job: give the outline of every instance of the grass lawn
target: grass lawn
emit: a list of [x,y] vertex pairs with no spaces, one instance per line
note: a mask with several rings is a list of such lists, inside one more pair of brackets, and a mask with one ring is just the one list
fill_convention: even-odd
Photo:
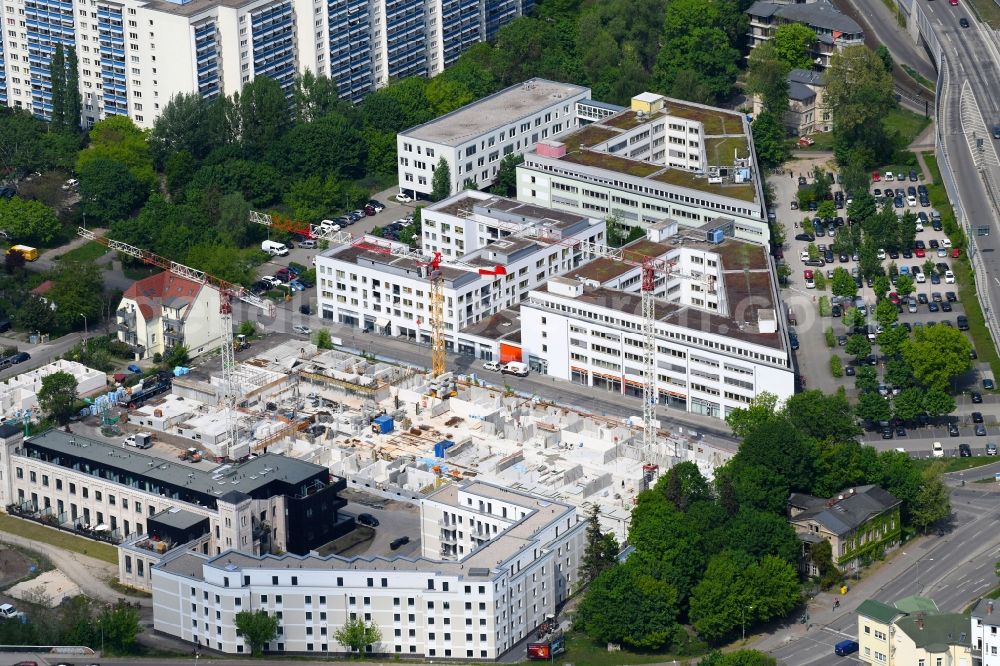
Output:
[[806,152],[815,151],[833,151],[833,136],[832,132],[818,132],[809,136],[816,142],[810,146],[799,146],[796,138],[787,140],[791,151],[802,151]]
[[971,5],[976,15],[983,21],[995,30],[1000,29],[1000,6],[993,0],[966,0],[967,4]]
[[[621,666],[629,664],[641,664],[660,663],[672,661],[676,658],[664,653],[636,653],[623,649],[617,652],[608,652],[605,644],[598,644],[582,634],[575,632],[569,632],[566,639],[567,651],[552,661],[557,664],[571,664],[584,666]],[[684,658],[679,658],[681,664],[687,663]]]
[[918,135],[930,124],[931,120],[923,115],[901,108],[892,109],[885,120],[885,126],[891,135],[895,136],[896,147],[901,150],[909,146]]
[[123,273],[125,277],[131,280],[141,280],[161,270],[159,268],[147,266],[131,266],[125,265],[123,268]]
[[94,241],[90,241],[55,258],[61,261],[73,261],[85,263],[92,263],[109,252],[108,248],[101,244]]
[[[985,321],[984,315],[976,293],[975,282],[975,275],[968,260],[967,254],[963,253],[960,259],[952,263],[958,285],[959,300],[963,305],[970,327],[969,331],[980,362],[984,362],[989,364],[994,376],[1000,376],[1000,357]],[[934,208],[941,213],[944,229],[957,228],[953,211],[941,180],[940,171],[934,154],[928,151],[922,154],[931,173],[927,175],[934,181],[928,188],[928,194]],[[951,237],[955,247],[965,247],[964,238]]]
[[36,523],[0,513],[0,531],[17,535],[30,540],[49,544],[62,549],[86,555],[114,564],[118,563],[117,552],[116,548],[109,544],[97,542]]
[[900,65],[906,73],[919,84],[930,91],[935,91],[935,83],[926,78],[912,67],[904,63]]
[[937,463],[943,463],[945,473],[962,471],[971,469],[992,463],[998,462],[999,459],[995,456],[973,456],[971,457],[943,458],[937,459],[932,458],[915,460],[914,465],[919,469],[923,469]]

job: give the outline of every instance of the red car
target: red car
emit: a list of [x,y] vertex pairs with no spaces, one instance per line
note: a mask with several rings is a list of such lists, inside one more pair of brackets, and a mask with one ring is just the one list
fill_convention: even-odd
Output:
[[872,174],[872,178],[873,182],[880,182],[881,180],[881,174],[877,171],[873,171]]
[[962,251],[958,248],[953,248],[951,251],[951,257],[954,258],[959,258]]
[[926,257],[925,256],[925,250],[922,248],[917,247],[919,248],[915,248],[914,253],[915,257],[922,258]]
[[888,296],[889,299],[892,304],[897,305],[900,303],[900,299],[897,293],[895,292],[890,292]]

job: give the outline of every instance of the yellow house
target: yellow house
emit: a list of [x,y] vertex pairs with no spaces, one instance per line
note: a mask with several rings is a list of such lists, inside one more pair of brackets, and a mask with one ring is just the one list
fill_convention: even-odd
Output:
[[905,616],[903,612],[893,606],[877,601],[869,599],[861,603],[857,609],[858,617],[858,641],[859,647],[858,656],[861,661],[868,664],[878,665],[887,664],[891,651],[890,638],[894,621]]
[[921,612],[914,615],[909,615],[897,620],[894,625],[895,631],[891,633],[891,645],[888,666],[973,666],[970,634],[970,616],[962,614],[928,614]]

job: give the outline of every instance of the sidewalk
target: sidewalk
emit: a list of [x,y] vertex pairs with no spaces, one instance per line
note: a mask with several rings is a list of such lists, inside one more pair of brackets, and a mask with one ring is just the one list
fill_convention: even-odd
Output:
[[[805,624],[798,623],[798,616],[787,619],[788,623],[777,629],[774,633],[763,636],[752,642],[747,647],[767,652],[774,650],[804,637],[811,630],[825,627],[837,619],[855,612],[860,604],[867,599],[872,598],[889,583],[905,575],[920,559],[922,541],[929,537],[917,537],[898,548],[874,570],[869,569],[861,580],[848,582],[849,592],[842,596],[837,588],[819,594],[809,602],[806,611],[809,615],[809,622]],[[834,610],[834,600],[840,598],[840,607]]]

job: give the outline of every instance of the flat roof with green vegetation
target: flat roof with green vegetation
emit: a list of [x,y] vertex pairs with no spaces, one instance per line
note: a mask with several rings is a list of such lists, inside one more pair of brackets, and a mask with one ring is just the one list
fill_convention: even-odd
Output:
[[614,130],[597,124],[590,124],[574,132],[570,133],[558,138],[565,146],[568,153],[578,151],[581,146],[593,146],[604,142],[617,134]]
[[679,169],[664,168],[661,172],[652,177],[653,180],[715,194],[739,199],[751,202],[755,201],[755,188],[751,183],[733,184],[717,184],[709,183],[707,177],[702,176]]
[[666,105],[665,112],[670,115],[697,121],[703,123],[705,136],[715,135],[732,134],[743,131],[743,120],[735,114],[717,110],[685,105],[674,100],[669,100]]
[[749,154],[749,145],[744,135],[724,137],[709,137],[704,139],[708,166],[721,166],[733,164],[734,158],[747,158]]
[[648,177],[665,168],[662,166],[620,157],[603,152],[588,150],[579,150],[581,151],[566,154],[564,159],[578,164],[610,170],[638,177]]

